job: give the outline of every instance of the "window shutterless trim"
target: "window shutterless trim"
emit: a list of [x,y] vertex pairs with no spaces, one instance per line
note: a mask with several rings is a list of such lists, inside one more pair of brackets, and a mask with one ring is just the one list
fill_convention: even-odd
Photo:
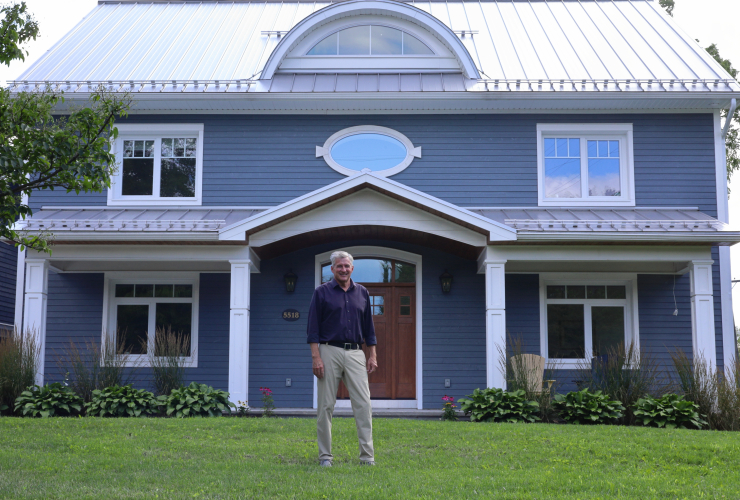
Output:
[[[192,303],[191,334],[191,355],[185,359],[185,368],[198,368],[198,338],[199,316],[199,285],[200,273],[174,272],[105,272],[104,285],[103,312],[103,327],[101,341],[106,342],[105,335],[111,336],[117,342],[115,318],[116,314],[113,310],[119,303],[132,304],[156,304],[157,300],[164,303]],[[153,297],[149,298],[115,298],[115,284],[151,284],[187,284],[192,285],[192,297],[189,302],[186,298]],[[150,367],[147,353],[138,355],[130,355],[124,366],[129,367]],[[150,345],[154,338],[153,334],[148,332]]]
[[[605,306],[624,305],[625,309],[625,346],[632,343],[639,353],[639,321],[637,287],[637,274],[631,273],[541,273],[539,283],[540,321],[540,354],[547,360],[550,367],[561,369],[576,369],[585,363],[589,363],[593,352],[593,345],[589,346],[585,345],[586,358],[549,358],[547,307],[548,303],[573,304],[587,303],[592,307],[601,303]],[[547,299],[547,285],[623,285],[626,289],[626,299]],[[584,341],[585,343],[587,326],[584,322]]]
[[[602,123],[586,124],[545,124],[539,123],[537,127],[538,206],[565,207],[616,207],[635,206],[633,131],[632,123],[622,124],[606,124]],[[620,140],[620,186],[621,196],[597,197],[588,196],[582,191],[580,198],[545,198],[545,172],[544,139],[558,137],[579,138],[581,142],[581,185],[588,185],[588,178],[583,177],[584,167],[588,171],[587,140]]]
[[[115,124],[120,134],[112,145],[116,159],[116,173],[111,178],[111,186],[108,190],[108,206],[200,206],[202,202],[203,154],[204,124],[129,124]],[[123,156],[123,140],[155,140],[179,135],[183,137],[193,137],[197,138],[196,156],[195,196],[191,198],[177,197],[160,197],[159,192],[153,187],[152,195],[125,196],[121,194],[122,184]],[[160,161],[159,168],[161,177],[161,155],[158,154]]]

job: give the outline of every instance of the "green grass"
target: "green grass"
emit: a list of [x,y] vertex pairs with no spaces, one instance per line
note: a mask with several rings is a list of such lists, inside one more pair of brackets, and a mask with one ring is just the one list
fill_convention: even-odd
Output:
[[353,419],[334,419],[334,468],[318,468],[314,420],[302,419],[213,418],[209,419],[127,419],[71,418],[39,419],[0,418],[0,498],[327,498],[331,499],[414,498],[568,498],[579,499],[620,498],[738,498],[740,494],[740,433],[654,429],[610,426],[587,427],[537,424],[482,424],[380,419],[373,421],[377,467],[357,466],[358,449]]

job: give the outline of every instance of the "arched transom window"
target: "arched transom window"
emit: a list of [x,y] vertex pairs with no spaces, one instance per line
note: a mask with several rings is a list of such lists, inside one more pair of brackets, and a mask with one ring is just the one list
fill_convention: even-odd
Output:
[[329,35],[311,48],[306,55],[313,56],[349,56],[360,55],[369,56],[434,55],[433,51],[417,38],[401,30],[385,26],[375,25],[366,25],[347,28]]

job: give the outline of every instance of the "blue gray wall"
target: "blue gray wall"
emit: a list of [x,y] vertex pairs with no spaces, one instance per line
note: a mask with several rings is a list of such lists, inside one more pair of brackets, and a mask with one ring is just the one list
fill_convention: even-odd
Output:
[[[366,116],[252,115],[182,115],[132,116],[127,122],[201,122],[205,124],[203,205],[276,205],[344,178],[315,156],[315,146],[323,144],[330,135],[346,127],[367,124],[386,126],[406,134],[415,145],[422,147],[423,156],[392,179],[461,206],[537,206],[536,123],[601,122],[632,123],[634,127],[635,176],[637,204],[644,206],[697,206],[710,215],[716,216],[716,204],[713,119],[711,114],[559,115],[521,114],[517,115],[376,115]],[[57,190],[37,193],[30,198],[34,209],[44,205],[106,205],[105,193],[77,196]]]
[[15,321],[16,275],[17,268],[18,250],[15,246],[6,243],[0,242],[0,323],[8,325],[14,325]]
[[[276,405],[286,407],[312,407],[313,381],[309,348],[306,343],[306,319],[311,296],[315,287],[314,256],[341,247],[367,245],[390,247],[422,255],[423,380],[423,395],[425,407],[438,409],[445,394],[459,398],[486,384],[484,275],[476,274],[476,263],[438,251],[418,246],[382,241],[351,241],[303,249],[277,258],[261,261],[261,273],[252,275],[250,331],[250,378],[249,399],[252,406],[261,406],[259,387],[266,386],[272,389]],[[446,268],[455,277],[451,294],[442,294],[438,278]],[[287,294],[282,276],[290,269],[299,276],[295,293]],[[297,309],[301,314],[300,320],[293,322],[284,321],[280,315],[284,309]],[[285,378],[292,378],[292,387],[285,387]],[[447,378],[451,379],[451,387],[446,389],[443,382]]]
[[[100,343],[102,330],[104,275],[100,273],[50,273],[47,313],[47,329],[45,379],[47,383],[63,380],[65,372],[70,368],[59,365],[59,359],[64,357],[71,340],[81,349],[88,343]],[[224,390],[228,390],[228,351],[230,274],[201,274],[199,319],[198,368],[186,369],[186,383],[196,381]],[[136,386],[151,390],[151,370],[144,368],[128,372]]]

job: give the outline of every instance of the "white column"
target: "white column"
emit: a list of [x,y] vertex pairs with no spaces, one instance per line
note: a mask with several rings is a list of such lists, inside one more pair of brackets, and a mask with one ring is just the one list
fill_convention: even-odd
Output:
[[16,287],[15,308],[15,313],[14,326],[21,331],[23,331],[23,317],[25,285],[25,265],[26,249],[22,250],[18,249],[17,266]]
[[689,264],[691,287],[692,341],[694,359],[702,355],[713,370],[717,365],[717,353],[715,339],[715,322],[713,296],[712,265],[713,260],[694,260]]
[[26,259],[26,286],[24,300],[24,311],[23,322],[24,334],[29,333],[35,336],[40,349],[39,366],[36,376],[36,384],[43,385],[44,380],[46,325],[48,283],[48,262],[44,259]]
[[250,269],[251,261],[245,260],[243,261],[231,261],[230,316],[229,353],[229,377],[228,388],[230,395],[230,400],[235,404],[239,401],[247,401],[248,394],[249,362],[249,327],[250,305]]
[[505,285],[505,261],[491,261],[485,260],[486,310],[486,352],[487,374],[487,387],[492,387],[506,389],[505,375],[501,373],[499,360],[500,354],[500,349],[505,351],[506,347]]

